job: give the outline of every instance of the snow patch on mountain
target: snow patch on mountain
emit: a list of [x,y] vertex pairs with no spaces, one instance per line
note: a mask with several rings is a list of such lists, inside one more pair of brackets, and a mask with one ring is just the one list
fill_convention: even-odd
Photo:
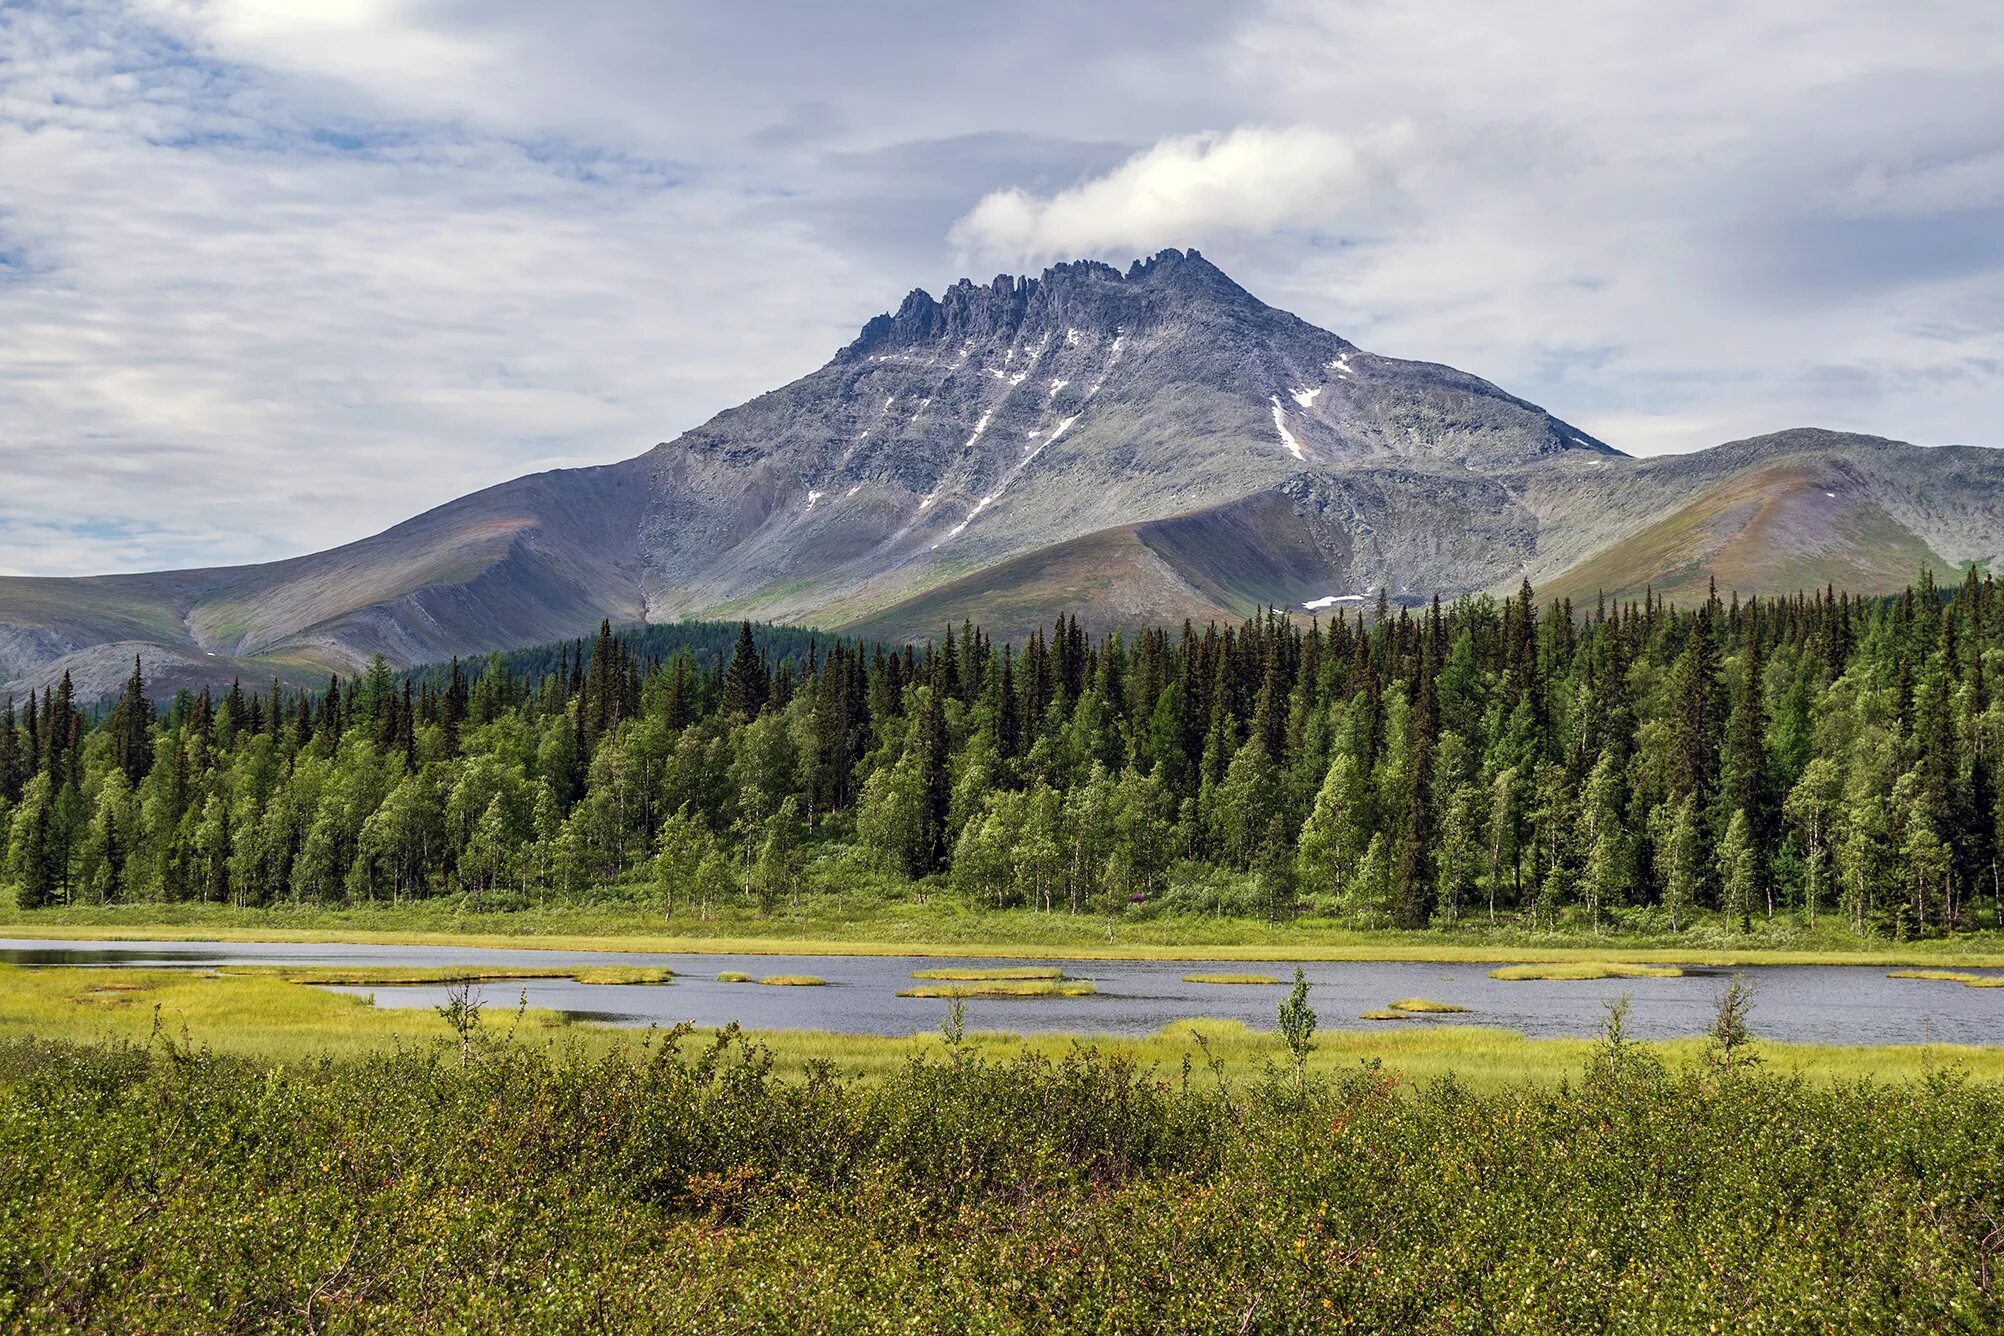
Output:
[[1285,449],[1297,460],[1305,460],[1305,454],[1299,441],[1287,426],[1284,410],[1278,396],[1270,396],[1274,426]]
[[[1024,457],[1011,467],[992,491],[977,500],[965,518],[958,524],[952,527],[940,541],[942,543],[958,536],[984,511],[1000,499],[1014,480],[1045,450],[1071,428],[1080,415],[1075,414],[1062,419],[1046,438],[1026,445]],[[1041,433],[1034,432],[1029,433],[1033,438]],[[935,542],[934,549],[941,545]]]

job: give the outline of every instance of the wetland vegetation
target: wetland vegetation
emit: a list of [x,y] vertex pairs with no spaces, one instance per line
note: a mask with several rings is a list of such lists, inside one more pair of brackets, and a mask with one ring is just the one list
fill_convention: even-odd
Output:
[[[1329,1064],[1311,1010],[1297,1011],[1286,1038],[1179,1035],[1165,1064],[1119,1044],[992,1048],[953,1027],[862,1076],[822,1056],[789,1067],[779,1051],[740,1033],[554,1038],[522,1016],[482,1018],[476,1006],[459,1045],[424,1042],[277,1062],[209,1049],[161,1031],[134,1041],[0,1038],[0,1325],[86,1331],[397,1331],[505,1325],[519,1331],[899,1330],[919,1311],[932,1329],[1516,1330],[1601,1332],[1993,1329],[2004,1317],[1995,1282],[2004,1143],[1996,1088],[1949,1067],[1876,1081],[1794,1076],[1748,1039],[1664,1048],[1627,1042],[1615,1016],[1603,1041],[1566,1046],[1562,1080],[1423,1078],[1382,1057]],[[286,989],[278,979],[235,978],[221,988]],[[1371,1041],[1415,1045],[1447,1036],[1433,1031]]]

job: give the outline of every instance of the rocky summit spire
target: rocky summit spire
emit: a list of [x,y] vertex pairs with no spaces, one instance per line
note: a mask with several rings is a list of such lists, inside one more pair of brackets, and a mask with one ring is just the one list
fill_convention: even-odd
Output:
[[1267,308],[1194,250],[1169,249],[1133,262],[1125,272],[1097,259],[1055,263],[1036,277],[1000,274],[984,285],[962,278],[936,300],[923,289],[913,289],[894,313],[874,317],[836,360],[851,360],[945,340],[985,340],[1010,336],[1039,319],[1062,318],[1093,329],[1136,328],[1153,318],[1197,304],[1217,304],[1262,310]]

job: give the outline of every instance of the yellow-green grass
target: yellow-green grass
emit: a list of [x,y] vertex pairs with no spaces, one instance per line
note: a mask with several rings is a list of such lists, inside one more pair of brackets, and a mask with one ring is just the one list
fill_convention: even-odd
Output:
[[992,968],[944,968],[915,971],[910,977],[923,980],[969,981],[994,981],[1055,980],[1063,978],[1062,969],[1051,967],[996,967]]
[[1490,972],[1490,978],[1509,981],[1538,980],[1560,980],[1573,981],[1618,978],[1657,978],[1680,977],[1684,971],[1678,967],[1624,962],[1590,961],[1576,961],[1516,965],[1503,967]]
[[[623,952],[1030,957],[1069,959],[1154,959],[1184,961],[1422,961],[1488,963],[1604,961],[1611,940],[1468,924],[1452,930],[1366,931],[1312,917],[1275,925],[1259,919],[1168,916],[1115,924],[1112,941],[1101,917],[1017,910],[976,912],[940,901],[813,909],[763,918],[748,910],[717,911],[709,920],[679,917],[665,923],[657,909],[571,905],[506,912],[473,912],[459,904],[422,902],[370,907],[241,909],[210,904],[83,906],[26,912],[7,909],[1,892],[0,935],[37,939],[196,940],[298,943],[327,942]],[[2004,934],[1989,930],[1936,940],[1901,943],[1863,942],[1824,925],[1814,935],[1795,928],[1767,928],[1759,921],[1744,939],[1722,930],[1643,938],[1617,948],[1625,961],[1719,967],[1749,965],[2004,967]]]
[[1183,982],[1189,983],[1219,985],[1275,985],[1281,983],[1280,979],[1271,976],[1255,974],[1213,973],[1198,973],[1183,975]]
[[757,978],[757,983],[768,986],[803,987],[825,986],[826,980],[819,977],[808,975],[774,975]]
[[1979,975],[1957,971],[1931,969],[1892,971],[1887,977],[1895,979],[1906,979],[1954,982],[1968,987],[1983,988],[2004,987],[2004,976],[1992,975]]
[[1087,980],[1033,979],[1029,980],[995,980],[923,984],[899,991],[898,996],[913,998],[1016,998],[1039,997],[1078,997],[1096,995],[1096,986]]
[[[366,997],[300,986],[274,974],[223,974],[181,969],[89,969],[0,967],[0,1037],[32,1036],[81,1040],[112,1038],[144,1040],[158,1028],[168,1036],[219,1049],[284,1060],[362,1053],[437,1039],[447,1031],[429,1008],[375,1008]],[[494,998],[484,1013],[483,1028],[496,1033],[512,1028],[519,1040],[534,1042],[559,1032],[592,1043],[615,1043],[617,1033],[605,1027],[569,1024],[559,1011],[526,1010],[517,1026],[512,998]]]
[[1370,1021],[1404,1021],[1414,1019],[1413,1015],[1402,1010],[1389,1007],[1360,1013],[1360,1019]]
[[1392,1001],[1388,1005],[1390,1009],[1405,1013],[1432,1013],[1436,1014],[1465,1013],[1470,1010],[1466,1006],[1421,998],[1410,998]]
[[668,982],[675,974],[670,968],[657,966],[607,966],[587,966],[573,971],[568,976],[578,983],[598,985],[659,984]]
[[727,970],[719,972],[716,976],[717,982],[726,983],[747,983],[756,982],[753,975],[740,971],[731,971]]
[[[384,1051],[404,1044],[448,1041],[446,1026],[427,1009],[376,1009],[362,997],[296,986],[274,977],[156,969],[0,968],[0,1038],[146,1039],[155,1029],[206,1047],[286,1062]],[[1311,1072],[1347,1072],[1372,1059],[1419,1082],[1449,1076],[1475,1087],[1578,1079],[1595,1046],[1587,1039],[1532,1039],[1498,1028],[1450,1024],[1383,1030],[1325,1030],[1317,1035],[1307,1063]],[[2004,1083],[2004,1049],[1961,1046],[1846,1047],[1758,1042],[1755,1049],[1769,1067],[1818,1079],[1900,1081],[1954,1066],[1981,1081]],[[1220,1061],[1228,1080],[1248,1080],[1286,1057],[1278,1036],[1228,1020],[1178,1021],[1145,1038],[1093,1038],[1087,1042],[1178,1079],[1184,1057],[1193,1057],[1196,1080],[1209,1080],[1205,1054]],[[753,1036],[771,1048],[779,1071],[798,1076],[815,1060],[829,1060],[842,1072],[874,1078],[898,1070],[915,1053],[943,1054],[946,1041],[938,1034],[899,1038],[806,1031],[767,1031]],[[488,1007],[481,1029],[495,1035],[512,1032],[516,1042],[576,1044],[593,1053],[642,1054],[652,1039],[637,1030],[566,1021],[558,1013],[530,1010],[516,1026],[512,1005]],[[969,1032],[963,1043],[974,1052],[997,1058],[1028,1052],[1059,1060],[1081,1040],[1076,1035]],[[1705,1042],[1694,1039],[1641,1045],[1672,1063],[1703,1062]]]
[[668,967],[619,965],[539,968],[471,966],[414,967],[366,966],[293,967],[223,966],[221,971],[231,974],[268,975],[294,983],[336,986],[388,986],[459,982],[493,982],[568,979],[581,983],[604,985],[652,985],[666,983],[674,976]]

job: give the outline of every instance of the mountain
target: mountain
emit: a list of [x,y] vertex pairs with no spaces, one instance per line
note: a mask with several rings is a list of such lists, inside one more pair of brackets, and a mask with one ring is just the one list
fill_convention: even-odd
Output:
[[379,651],[401,666],[579,634],[606,616],[618,622],[749,617],[916,638],[969,616],[1013,639],[1071,609],[1098,627],[1242,615],[1268,603],[1320,609],[1385,588],[1407,598],[1514,587],[1524,576],[1577,598],[1656,587],[1685,598],[1713,575],[1745,593],[1788,591],[1833,580],[1859,590],[1897,587],[1920,566],[1992,562],[2004,548],[2004,475],[1989,450],[1931,449],[1819,431],[1793,431],[1676,458],[1638,461],[1486,381],[1449,367],[1378,356],[1261,302],[1196,253],[1167,250],[1124,271],[1092,261],[909,296],[818,370],[620,464],[539,474],[483,490],[343,548],[265,565],[85,579],[0,578],[0,674],[15,690],[71,672],[86,695],[115,686],[138,653],[168,682],[351,671]]

